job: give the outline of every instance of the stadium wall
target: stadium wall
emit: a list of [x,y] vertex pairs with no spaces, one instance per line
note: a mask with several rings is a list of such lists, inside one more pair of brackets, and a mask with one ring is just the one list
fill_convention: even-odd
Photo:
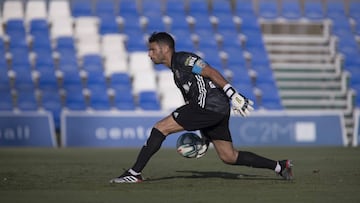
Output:
[[[63,111],[61,119],[61,136],[58,142],[57,142],[53,120],[51,114],[46,112],[0,112],[0,147],[112,147],[120,147],[129,148],[142,146],[145,142],[153,125],[168,113],[162,112],[147,112],[91,111]],[[230,120],[230,129],[232,133],[234,145],[237,147],[242,146],[347,146],[349,141],[346,135],[343,117],[340,112],[308,112],[304,113],[268,111],[264,112],[258,111],[248,118],[244,118],[237,116],[232,116]],[[164,147],[171,148],[175,147],[177,137],[180,133],[168,137],[163,144]],[[353,146],[357,146],[357,142],[359,135],[359,118],[360,114],[357,110],[357,115],[355,135],[353,140]]]

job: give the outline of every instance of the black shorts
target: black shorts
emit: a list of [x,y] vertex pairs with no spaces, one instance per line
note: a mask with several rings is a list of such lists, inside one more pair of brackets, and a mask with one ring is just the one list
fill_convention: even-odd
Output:
[[190,131],[200,130],[202,134],[206,137],[211,140],[221,140],[228,141],[232,142],[232,140],[229,128],[229,121],[230,113],[223,114],[204,109],[196,105],[187,104],[180,107],[173,112],[172,115],[175,121],[185,129],[185,130]]

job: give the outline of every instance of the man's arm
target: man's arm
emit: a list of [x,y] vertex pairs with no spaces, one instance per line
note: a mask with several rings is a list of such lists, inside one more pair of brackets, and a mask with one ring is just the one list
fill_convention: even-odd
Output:
[[208,65],[204,66],[206,67],[203,67],[200,74],[205,77],[209,78],[216,84],[223,89],[223,90],[227,96],[231,99],[232,105],[232,107],[235,113],[238,113],[245,117],[246,116],[248,116],[253,109],[252,104],[253,106],[253,101],[250,100],[244,96],[238,93],[229,83],[217,70],[213,68]]
[[229,83],[217,70],[213,68],[208,65],[202,69],[201,74],[203,76],[209,78],[216,84],[220,87],[222,88],[227,84]]

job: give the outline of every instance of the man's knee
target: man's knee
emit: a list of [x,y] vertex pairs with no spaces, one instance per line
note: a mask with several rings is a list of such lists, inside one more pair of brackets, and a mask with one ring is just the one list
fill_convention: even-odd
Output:
[[220,159],[226,164],[228,164],[232,165],[236,163],[237,157],[235,153],[225,153],[220,155]]

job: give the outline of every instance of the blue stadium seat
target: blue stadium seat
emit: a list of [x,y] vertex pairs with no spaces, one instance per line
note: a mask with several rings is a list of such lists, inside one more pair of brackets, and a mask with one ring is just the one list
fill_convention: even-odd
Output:
[[186,16],[184,12],[183,11],[179,11],[177,12],[169,12],[167,15],[171,18],[172,22],[170,31],[172,32],[172,31],[176,29],[181,30],[187,31],[189,29],[189,25],[186,20]]
[[[150,15],[151,17],[153,14],[154,13],[158,13],[159,15],[163,15],[165,9],[165,5],[162,3],[165,1],[159,0],[142,0],[141,3],[141,11],[139,12],[141,15],[148,16]],[[161,22],[160,20],[159,22]]]
[[139,93],[138,98],[139,107],[143,110],[159,110],[161,109],[159,100],[156,92],[154,91],[144,91]]
[[167,15],[169,15],[173,13],[181,13],[185,14],[185,1],[183,0],[167,0],[166,2],[165,11]]
[[12,57],[11,60],[11,67],[13,70],[25,67],[26,69],[30,69],[31,67],[29,57],[29,52],[27,48],[25,47],[23,48],[14,48],[11,50],[10,51]]
[[46,49],[39,49],[35,51],[36,56],[34,66],[36,70],[41,70],[43,69],[48,70],[46,69],[54,70],[55,68],[55,63],[52,54],[51,50],[50,52]]
[[1,90],[0,88],[0,111],[12,111],[14,106],[13,102],[13,98],[11,94],[10,89],[6,90]]
[[130,89],[126,90],[120,89],[122,90],[115,90],[116,94],[115,92],[114,106],[119,110],[135,110],[135,105],[133,96]]
[[6,34],[10,36],[11,39],[22,39],[26,37],[26,32],[24,24],[24,21],[21,19],[11,19],[7,21],[5,26],[6,28]]
[[275,0],[263,0],[259,1],[259,13],[258,13],[260,17],[267,19],[274,19],[278,17],[279,17],[279,13],[277,1]]
[[278,89],[276,85],[272,83],[259,83],[255,86],[261,90],[261,106],[265,108],[265,109],[276,110],[282,110],[283,108],[282,104],[281,103],[281,99],[279,94]]
[[351,1],[350,2],[349,9],[349,13],[350,17],[354,19],[357,24],[358,29],[360,26],[359,27],[360,21],[360,3],[359,1],[355,1],[353,0]]
[[42,69],[38,70],[39,74],[38,83],[38,87],[43,90],[51,90],[59,88],[58,79],[55,74],[54,69],[48,68],[50,69]]
[[71,49],[58,49],[57,52],[59,53],[60,57],[58,61],[58,65],[61,70],[64,70],[64,66],[66,65],[75,66],[77,69],[78,63],[78,61],[76,55],[76,51]]
[[108,15],[114,15],[114,16],[118,13],[116,9],[118,6],[117,1],[111,0],[97,0],[95,4],[95,12],[97,16]]
[[143,51],[148,49],[147,45],[146,44],[144,36],[139,28],[135,29],[128,29],[124,32],[127,36],[127,40],[126,44],[127,50],[128,52],[139,51]]
[[90,91],[90,96],[89,105],[92,109],[99,110],[108,110],[111,108],[110,103],[109,97],[107,93],[107,89],[105,85],[104,85],[94,84],[96,85],[91,85],[86,88]]
[[212,32],[212,25],[209,18],[210,16],[206,14],[202,13],[191,13],[191,18],[192,16],[195,20],[195,22],[194,26],[195,30],[200,29],[206,29],[209,31],[207,32]]
[[75,50],[75,42],[73,37],[67,36],[63,36],[65,37],[58,37],[56,40],[56,46],[57,50],[66,49]]
[[32,49],[35,50],[40,48],[45,49],[50,52],[52,51],[51,43],[49,33],[44,32],[40,30],[35,30],[37,31],[33,31],[32,36],[33,37],[32,44]]
[[30,34],[31,33],[34,31],[40,30],[44,32],[49,32],[49,24],[46,19],[32,19],[30,22],[29,26],[30,30]]
[[295,0],[283,0],[282,3],[281,16],[289,20],[296,20],[302,17],[303,15],[300,5],[299,1]]
[[86,81],[86,86],[88,86],[92,84],[103,86],[106,86],[107,82],[106,81],[106,77],[105,79],[104,72],[102,71],[91,71],[93,72],[88,71],[85,79]]
[[236,2],[236,6],[235,10],[237,15],[242,16],[250,15],[254,15],[254,11],[253,2],[248,0],[237,0]]
[[157,31],[157,32],[161,31],[165,31],[166,30],[166,26],[163,21],[163,15],[159,12],[155,10],[146,9],[147,12],[144,13],[144,16],[147,17],[148,21],[148,23],[146,29],[147,33],[150,34],[153,32]]
[[120,32],[120,28],[115,16],[110,14],[105,14],[100,16],[99,15],[100,21],[99,32],[101,35],[113,33],[118,33]]
[[218,16],[216,15],[228,14],[232,15],[233,11],[233,9],[230,3],[230,1],[224,0],[225,1],[219,0],[217,1],[212,1],[211,4],[212,4],[210,12],[213,15]]
[[237,46],[242,47],[242,43],[239,37],[240,36],[233,27],[228,29],[223,29],[218,31],[218,34],[221,35],[222,39],[222,43],[220,43],[220,47],[235,46],[233,45]]
[[136,1],[130,0],[122,0],[120,1],[119,10],[119,14],[121,15],[125,13],[132,13],[137,14],[138,12],[137,5]]
[[187,6],[188,6],[188,14],[192,15],[195,14],[199,13],[204,14],[204,15],[209,14],[209,6],[208,1],[198,0],[192,0],[191,2],[190,0]]
[[346,17],[344,6],[344,2],[342,1],[333,0],[330,0],[326,1],[326,9],[327,7],[326,13],[327,17],[333,20],[335,20],[339,18],[344,19],[342,18]]
[[33,111],[38,110],[39,107],[36,98],[35,93],[35,89],[31,89],[33,90],[17,90],[16,93],[16,103],[18,108],[23,111]]
[[305,1],[304,4],[304,17],[309,18],[307,19],[315,20],[324,19],[325,17],[324,6],[322,2],[320,1]]
[[30,90],[34,88],[34,82],[32,76],[32,71],[29,69],[23,68],[25,69],[16,69],[18,70],[14,71],[15,73],[15,88],[18,89],[25,90],[30,89]]
[[86,54],[88,55],[84,55],[82,59],[83,63],[82,64],[82,69],[83,69],[90,72],[97,71],[95,72],[102,71],[103,71],[103,60],[101,56],[102,55],[96,54]]
[[83,94],[83,89],[81,84],[64,84],[64,89],[66,93],[65,106],[71,110],[85,110],[86,108],[86,103],[85,98]]
[[75,17],[87,16],[91,16],[93,15],[92,8],[92,4],[87,0],[74,0],[72,1],[71,2],[71,6],[72,16]]
[[230,31],[235,32],[237,28],[233,20],[234,15],[230,12],[215,12],[214,11],[213,16],[217,17],[218,23],[216,27],[217,27],[217,32],[222,32],[224,30],[232,30]]
[[245,59],[243,55],[243,51],[240,47],[230,46],[226,47],[224,47],[223,50],[224,51],[226,52],[228,56],[227,60],[227,64],[228,68],[230,66],[236,65],[237,66],[244,66],[245,64]]
[[115,73],[111,75],[110,80],[110,87],[114,89],[126,89],[131,90],[131,79],[129,75],[130,74],[124,73]]

